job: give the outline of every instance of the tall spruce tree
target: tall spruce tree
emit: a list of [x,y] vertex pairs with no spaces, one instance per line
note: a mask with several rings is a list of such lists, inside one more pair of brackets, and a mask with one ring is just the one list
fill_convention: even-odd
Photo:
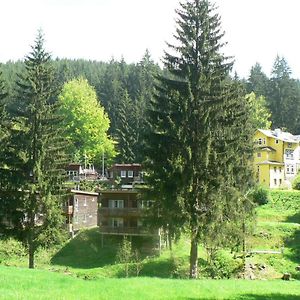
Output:
[[[239,190],[241,194],[245,190],[251,176],[249,159],[251,151],[251,126],[246,126],[250,130],[245,130],[243,126],[247,123],[247,103],[244,97],[244,91],[228,80],[228,74],[232,66],[230,59],[224,56],[221,51],[223,44],[221,40],[224,34],[220,27],[220,17],[215,12],[215,7],[205,0],[191,0],[181,4],[181,9],[177,10],[178,18],[177,22],[178,26],[175,37],[178,44],[169,46],[171,51],[165,54],[165,66],[169,72],[169,76],[160,76],[157,88],[157,95],[152,103],[152,108],[150,112],[148,140],[146,151],[146,165],[149,176],[150,188],[154,193],[157,189],[165,195],[155,200],[160,201],[168,200],[168,203],[161,203],[165,207],[169,206],[168,216],[176,215],[180,226],[184,223],[188,226],[191,237],[190,262],[190,278],[196,278],[198,274],[198,242],[205,237],[206,229],[217,222],[221,224],[226,220],[230,220],[231,216],[229,206],[237,208],[232,199],[238,199],[233,191]],[[173,188],[173,193],[168,195],[169,188]],[[173,202],[168,199],[169,195],[173,197]],[[245,148],[247,154],[243,155]]]
[[247,89],[248,93],[254,92],[257,96],[265,96],[265,98],[268,94],[268,88],[269,80],[265,73],[262,70],[262,66],[258,63],[257,63],[251,68],[249,77],[247,83]]
[[274,63],[270,83],[269,95],[268,95],[267,99],[272,115],[272,123],[274,128],[283,128],[295,134],[299,128],[300,100],[300,87],[299,83],[291,77],[291,70],[287,62],[284,57],[277,56]]
[[63,169],[67,162],[67,158],[64,152],[66,145],[62,138],[60,124],[61,118],[56,115],[57,107],[57,91],[52,88],[56,86],[50,55],[44,49],[43,34],[39,32],[31,52],[25,58],[26,71],[18,76],[16,95],[16,104],[13,111],[15,124],[10,143],[10,149],[19,160],[10,161],[9,169],[19,178],[14,191],[18,198],[15,202],[15,213],[21,211],[20,220],[22,233],[28,246],[29,268],[34,268],[34,262],[35,252],[40,245],[48,245],[52,242],[57,241],[61,235],[64,222],[61,210],[64,193],[63,182],[65,177]]
[[117,128],[118,150],[119,154],[118,157],[118,161],[122,163],[135,163],[135,157],[134,148],[136,141],[136,134],[135,129],[133,125],[134,123],[134,119],[132,119],[133,105],[132,101],[129,96],[127,90],[124,90],[120,99],[119,100],[118,115]]

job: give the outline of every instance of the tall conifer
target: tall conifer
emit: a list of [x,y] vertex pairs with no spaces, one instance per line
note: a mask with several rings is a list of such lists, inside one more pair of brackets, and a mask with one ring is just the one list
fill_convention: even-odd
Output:
[[[178,225],[182,227],[182,220],[188,226],[191,236],[190,265],[190,278],[196,278],[198,273],[198,243],[205,235],[205,230],[217,222],[224,222],[226,218],[230,219],[228,204],[235,189],[246,188],[245,181],[239,182],[236,171],[243,169],[244,178],[249,179],[249,151],[251,154],[250,131],[243,131],[243,126],[247,117],[247,105],[242,91],[234,84],[229,83],[228,75],[232,65],[230,58],[224,56],[221,51],[224,44],[221,40],[224,34],[221,30],[220,23],[220,18],[215,12],[215,7],[205,0],[190,0],[181,4],[181,9],[177,10],[178,18],[176,36],[176,45],[169,45],[170,51],[165,54],[165,66],[169,72],[169,76],[159,77],[156,98],[153,102],[150,114],[146,164],[152,191],[158,189],[167,197],[159,197],[158,202],[168,198],[168,189],[173,188],[172,196],[173,201],[164,202],[163,206],[169,206],[169,215],[176,215],[180,221]],[[248,147],[247,156],[243,156],[243,151]]]
[[47,245],[52,241],[59,238],[61,229],[64,223],[61,208],[64,191],[62,184],[64,180],[64,167],[67,161],[64,150],[66,145],[62,138],[59,126],[61,119],[56,115],[57,105],[56,99],[57,95],[54,73],[51,63],[51,57],[44,49],[43,34],[39,32],[31,52],[25,59],[26,72],[19,74],[16,93],[16,105],[13,111],[16,123],[10,145],[18,159],[18,164],[11,162],[10,168],[20,180],[14,192],[19,194],[19,200],[16,204],[15,211],[21,211],[23,215],[21,219],[23,231],[28,247],[29,261],[29,267],[34,269],[34,255],[37,248],[43,243]]

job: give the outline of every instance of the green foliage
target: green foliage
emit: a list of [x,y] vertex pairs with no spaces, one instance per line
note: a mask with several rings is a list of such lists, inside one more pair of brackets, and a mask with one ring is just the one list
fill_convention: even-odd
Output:
[[164,61],[168,73],[164,76],[160,76],[156,89],[156,95],[149,113],[149,129],[146,150],[146,164],[150,192],[157,203],[154,208],[159,210],[165,221],[164,228],[169,225],[182,229],[187,226],[191,235],[191,277],[197,277],[197,242],[206,235],[209,228],[216,224],[223,224],[226,219],[234,219],[238,215],[233,213],[239,210],[238,200],[252,184],[251,161],[253,148],[251,143],[253,131],[249,112],[251,108],[244,96],[244,91],[240,84],[229,79],[229,72],[232,66],[230,59],[222,54],[222,38],[224,34],[221,30],[220,19],[213,5],[206,1],[198,1],[194,0],[181,4],[181,8],[177,10],[178,16],[175,46],[170,44],[171,53],[166,53]]
[[262,96],[256,97],[256,96],[253,92],[245,96],[249,102],[252,108],[253,116],[252,114],[253,122],[253,127],[256,129],[270,129],[272,124],[270,120],[271,118],[271,114],[267,106],[266,100],[264,96]]
[[251,192],[251,196],[253,199],[253,201],[259,205],[263,205],[267,204],[270,200],[270,194],[269,189],[263,186],[258,186]]
[[11,238],[6,239],[0,240],[0,264],[4,264],[5,263],[11,259],[15,259],[16,257],[21,258],[25,256],[26,256],[26,250],[23,244],[15,239]]
[[294,179],[292,183],[292,185],[293,189],[298,190],[300,190],[300,173],[298,173]]
[[205,267],[205,271],[210,278],[216,279],[233,278],[235,277],[242,271],[243,267],[243,263],[241,259],[236,259],[230,254],[224,251],[216,251],[213,256],[213,257],[210,258],[210,263]]
[[131,242],[125,237],[124,237],[122,242],[119,247],[116,256],[116,261],[124,265],[124,270],[126,278],[127,277],[129,276],[129,272],[130,264],[131,263],[133,258],[132,247]]
[[45,51],[43,46],[44,42],[42,33],[39,32],[31,52],[27,55],[24,63],[26,68],[24,73],[18,75],[14,102],[10,109],[12,121],[11,134],[7,144],[6,152],[3,156],[5,167],[1,169],[1,190],[0,205],[6,219],[7,228],[12,230],[14,234],[22,238],[28,247],[29,265],[33,269],[35,252],[41,245],[50,245],[60,240],[64,223],[64,218],[60,212],[64,194],[63,184],[64,180],[64,169],[67,159],[64,151],[66,144],[62,137],[61,119],[57,115],[57,104],[55,100],[57,95],[56,86],[50,55]]
[[100,164],[103,153],[105,153],[105,158],[111,158],[115,156],[114,143],[109,137],[107,133],[110,122],[108,117],[103,108],[99,104],[95,90],[89,84],[86,79],[81,78],[77,79],[74,79],[65,84],[59,97],[59,101],[61,105],[60,110],[60,115],[64,118],[63,125],[65,128],[65,137],[72,145],[70,153],[74,154],[74,160],[76,157],[82,160],[86,157],[91,161]]
[[287,62],[284,57],[277,56],[273,66],[272,74],[269,85],[268,104],[272,114],[272,123],[275,128],[286,128],[287,131],[296,134],[299,132],[298,116],[300,111],[300,86],[298,81],[291,78],[291,70]]

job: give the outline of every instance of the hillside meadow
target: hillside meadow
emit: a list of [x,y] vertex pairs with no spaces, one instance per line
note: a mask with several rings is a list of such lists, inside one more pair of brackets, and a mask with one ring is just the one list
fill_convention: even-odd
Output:
[[[142,267],[137,278],[134,263],[130,267],[130,278],[125,278],[124,265],[116,262],[116,253],[123,237],[105,237],[102,248],[100,234],[97,228],[83,231],[60,247],[49,249],[41,249],[36,256],[37,270],[27,270],[27,255],[21,244],[11,239],[0,241],[0,299],[244,299],[300,299],[300,273],[294,269],[300,264],[300,193],[293,191],[271,191],[271,198],[268,204],[256,208],[257,216],[257,222],[253,234],[247,238],[247,250],[281,250],[282,254],[255,254],[247,258],[247,264],[258,266],[253,270],[256,280],[235,279],[241,262],[225,249],[220,252],[215,270],[216,278],[225,278],[221,280],[206,279],[209,275],[207,269],[206,254],[203,247],[199,247],[200,255],[200,280],[193,281],[187,280],[189,263],[189,239],[184,235],[179,242],[175,244],[172,251],[164,249],[160,256],[144,246],[152,242],[147,239],[137,238],[132,239],[133,247],[141,250],[141,263]],[[286,271],[292,275],[292,281],[286,282],[279,280]],[[259,266],[265,266],[261,270]]]

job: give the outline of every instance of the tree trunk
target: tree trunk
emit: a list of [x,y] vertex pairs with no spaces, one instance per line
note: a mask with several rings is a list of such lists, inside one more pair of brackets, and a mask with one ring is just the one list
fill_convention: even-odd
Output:
[[172,250],[172,238],[170,233],[168,233],[168,238],[169,246],[169,250]]
[[194,235],[191,239],[190,259],[190,278],[192,279],[196,279],[198,276],[198,242],[196,237]]
[[29,230],[28,243],[28,250],[29,264],[29,268],[34,269],[34,251],[35,253],[34,246],[32,229]]

